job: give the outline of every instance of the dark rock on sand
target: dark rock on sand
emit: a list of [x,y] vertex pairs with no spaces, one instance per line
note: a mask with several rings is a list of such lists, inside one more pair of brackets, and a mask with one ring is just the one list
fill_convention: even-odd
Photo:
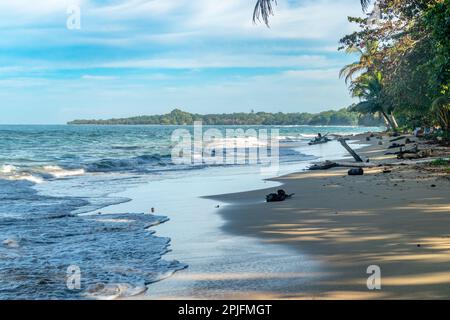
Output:
[[357,176],[364,175],[364,170],[361,168],[353,168],[355,169],[351,169],[348,171],[348,175],[353,176]]

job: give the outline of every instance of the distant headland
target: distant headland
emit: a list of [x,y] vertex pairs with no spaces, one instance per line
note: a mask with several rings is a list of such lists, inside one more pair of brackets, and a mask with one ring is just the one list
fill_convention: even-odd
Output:
[[331,110],[315,114],[307,113],[278,113],[256,112],[244,113],[222,114],[208,114],[204,115],[185,112],[179,109],[175,109],[170,113],[162,115],[149,115],[124,118],[101,120],[75,120],[67,123],[70,125],[190,125],[197,121],[202,121],[204,125],[337,125],[360,126],[379,126],[384,125],[382,118],[376,115],[364,114],[357,112],[351,111],[351,108],[344,108],[340,110]]

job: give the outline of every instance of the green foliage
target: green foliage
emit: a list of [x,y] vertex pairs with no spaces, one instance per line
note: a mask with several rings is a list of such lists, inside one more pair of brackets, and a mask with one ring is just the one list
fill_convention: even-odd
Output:
[[[360,51],[360,60],[344,68],[341,74],[351,81],[350,89],[355,97],[359,97],[362,101],[355,110],[363,112],[384,112],[386,120],[396,127],[396,117],[401,126],[410,127],[439,125],[445,132],[450,130],[449,122],[450,74],[450,0],[385,0],[376,2],[378,19],[374,20],[372,14],[365,18],[349,18],[350,22],[358,24],[359,30],[341,39],[342,49],[353,52]],[[380,75],[377,87],[375,79]],[[355,78],[354,74],[360,72],[359,76]]]
[[98,120],[76,120],[68,123],[74,125],[85,124],[108,125],[191,125],[195,121],[201,121],[206,125],[351,125],[374,126],[383,125],[378,116],[368,116],[345,108],[337,111],[328,111],[316,114],[304,113],[272,113],[260,112],[224,114],[212,114],[204,115],[187,113],[178,109],[173,110],[171,113],[163,115],[142,116],[120,119]]
[[450,98],[443,96],[438,98],[433,102],[431,110],[435,118],[437,123],[446,131],[450,131]]

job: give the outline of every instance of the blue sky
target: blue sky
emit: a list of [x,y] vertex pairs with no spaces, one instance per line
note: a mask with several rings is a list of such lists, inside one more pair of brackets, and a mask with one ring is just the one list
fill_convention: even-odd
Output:
[[[362,15],[358,0],[280,0],[269,30],[263,24],[255,25],[250,21],[255,0],[94,0],[0,0],[0,123],[6,124],[17,123],[62,123],[77,118],[106,118],[165,113],[177,107],[190,112],[215,113],[256,110],[274,112],[316,112],[344,107],[352,102],[345,85],[338,77],[338,69],[355,58],[337,51],[339,38],[353,29],[346,19],[348,15]],[[81,7],[81,30],[70,30],[66,28],[67,8],[72,5]]]

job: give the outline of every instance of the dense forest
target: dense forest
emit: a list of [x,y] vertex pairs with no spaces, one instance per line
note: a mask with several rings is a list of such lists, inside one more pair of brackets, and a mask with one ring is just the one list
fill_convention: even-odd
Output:
[[191,125],[195,121],[201,121],[206,125],[327,125],[376,126],[383,125],[383,121],[379,116],[367,114],[362,114],[345,108],[337,111],[327,111],[316,114],[304,113],[274,113],[258,112],[244,113],[222,114],[210,114],[206,115],[194,114],[175,109],[171,113],[163,115],[138,116],[129,118],[102,120],[77,120],[67,123],[73,125],[89,124],[102,125]]

